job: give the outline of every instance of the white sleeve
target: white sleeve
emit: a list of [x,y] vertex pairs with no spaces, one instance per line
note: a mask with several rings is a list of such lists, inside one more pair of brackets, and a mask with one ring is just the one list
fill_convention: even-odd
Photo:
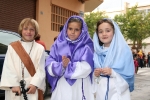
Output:
[[41,54],[40,58],[38,62],[38,67],[34,76],[33,76],[31,81],[30,84],[32,84],[36,86],[43,91],[45,91],[45,76],[46,76],[45,72],[46,74],[45,69],[45,52],[43,48],[43,52]]
[[[52,70],[52,65],[55,63],[59,63],[54,61],[52,62],[51,63],[48,67],[47,69],[49,74],[52,76],[55,76]],[[62,71],[61,75],[64,75],[62,74],[66,71],[65,70],[62,66]]]
[[91,67],[87,62],[83,61],[81,62],[77,62],[76,68],[75,71],[71,77],[71,79],[85,78],[90,74],[92,70]]
[[111,75],[115,80],[116,87],[119,94],[121,94],[125,92],[129,87],[128,83],[119,75],[121,74],[116,73],[112,68],[112,75]]
[[51,62],[51,64],[49,65],[47,69],[49,74],[52,76],[55,76],[52,71],[52,64],[55,62]]
[[20,86],[20,82],[19,84],[20,78],[19,80],[18,74],[15,67],[13,66],[15,65],[14,62],[15,64],[13,57],[12,52],[14,52],[13,48],[9,45],[8,48],[5,58],[2,72],[1,80],[0,84],[0,88],[5,90],[9,90],[9,87],[18,86]]

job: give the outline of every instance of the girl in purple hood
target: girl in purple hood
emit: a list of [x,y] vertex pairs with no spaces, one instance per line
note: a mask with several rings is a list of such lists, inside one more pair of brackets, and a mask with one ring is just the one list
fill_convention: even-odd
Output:
[[52,46],[50,50],[50,54],[46,61],[46,70],[48,82],[49,82],[52,88],[52,93],[51,100],[94,100],[94,97],[92,91],[92,85],[91,87],[92,82],[93,62],[93,43],[89,35],[86,23],[84,21],[81,17],[77,16],[71,16],[67,21],[59,35],[57,39]]

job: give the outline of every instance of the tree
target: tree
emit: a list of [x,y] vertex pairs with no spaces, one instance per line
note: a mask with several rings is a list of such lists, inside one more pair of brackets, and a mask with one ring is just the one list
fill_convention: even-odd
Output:
[[116,15],[114,19],[118,24],[119,25],[122,32],[126,40],[131,40],[133,43],[133,47],[131,48],[137,49],[137,50],[142,48],[142,41],[148,37],[150,36],[150,31],[149,29],[150,25],[149,21],[150,23],[150,14],[146,14],[145,12],[141,12],[137,10],[137,5],[135,6],[130,9],[128,8],[125,14]]
[[90,36],[93,37],[93,33],[94,34],[96,29],[96,25],[99,20],[103,18],[107,18],[107,17],[104,12],[92,12],[88,14],[85,14],[84,19],[87,25]]

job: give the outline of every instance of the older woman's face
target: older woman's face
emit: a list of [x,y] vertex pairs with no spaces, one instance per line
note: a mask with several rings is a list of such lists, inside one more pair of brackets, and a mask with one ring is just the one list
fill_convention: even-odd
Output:
[[30,23],[28,26],[24,26],[22,30],[22,39],[27,42],[33,41],[35,36],[35,29]]

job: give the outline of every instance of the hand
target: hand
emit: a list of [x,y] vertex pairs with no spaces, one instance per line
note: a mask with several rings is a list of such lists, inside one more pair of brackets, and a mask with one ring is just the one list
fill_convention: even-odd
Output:
[[31,84],[28,86],[29,89],[27,93],[28,94],[35,94],[36,90],[36,86],[35,86]]
[[100,75],[102,71],[102,69],[101,68],[97,68],[94,70],[94,74],[96,77],[100,76]]
[[20,86],[15,86],[17,87],[12,87],[11,89],[13,93],[19,93],[17,94],[21,95],[21,91]]
[[110,69],[112,68],[107,67],[102,69],[102,74],[107,75],[111,75],[112,70]]
[[65,56],[62,56],[62,63],[64,68],[66,68],[67,67],[69,62],[70,62],[70,59]]

